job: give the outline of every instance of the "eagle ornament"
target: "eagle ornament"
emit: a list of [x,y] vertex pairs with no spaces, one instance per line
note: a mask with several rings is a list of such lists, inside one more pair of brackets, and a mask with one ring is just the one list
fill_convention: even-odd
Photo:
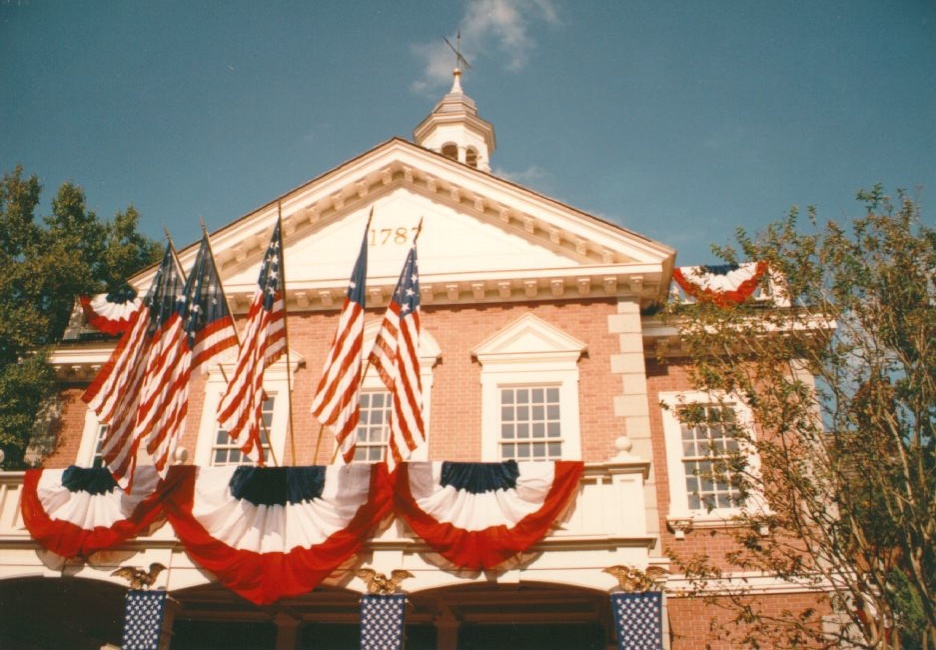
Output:
[[151,563],[148,571],[141,567],[121,567],[111,573],[111,576],[119,577],[128,581],[132,590],[148,590],[154,585],[159,574],[167,568],[164,565],[157,562]]
[[356,572],[357,577],[361,578],[367,586],[368,594],[373,595],[392,595],[398,592],[403,580],[415,577],[412,573],[406,570],[398,569],[392,571],[389,579],[385,574],[379,573],[372,569],[362,568]]
[[620,587],[624,592],[633,593],[640,593],[652,590],[662,581],[669,572],[664,568],[653,565],[647,567],[645,571],[622,565],[616,565],[601,570],[615,577],[618,581]]

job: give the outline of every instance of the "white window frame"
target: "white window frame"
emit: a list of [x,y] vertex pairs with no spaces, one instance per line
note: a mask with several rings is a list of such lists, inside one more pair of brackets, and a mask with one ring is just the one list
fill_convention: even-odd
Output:
[[585,344],[529,312],[472,350],[482,367],[480,373],[482,420],[481,458],[485,462],[499,462],[501,447],[501,388],[558,387],[560,392],[560,412],[562,453],[562,460],[582,460],[579,406],[579,374],[578,361],[586,348]]
[[[234,442],[220,424],[216,423],[215,431],[210,450],[210,465],[215,467],[226,466],[253,465],[254,463]],[[240,462],[231,462],[217,463],[217,455],[218,451],[238,452],[241,458]],[[261,428],[260,434],[261,438],[261,446],[264,450],[264,464],[271,466],[281,462],[281,458],[277,455],[275,464],[273,456],[265,453],[271,447],[263,442],[265,431]],[[273,399],[273,406],[271,416],[275,414],[280,397],[277,393],[268,390],[266,394],[268,400]],[[218,438],[223,434],[227,440],[220,446]],[[266,400],[261,409],[261,414],[266,414]]]
[[[499,400],[501,412],[499,418],[500,426],[498,432],[498,450],[495,455],[501,460],[534,461],[547,461],[558,460],[564,457],[562,451],[565,446],[566,439],[562,432],[562,406],[563,398],[560,386],[545,384],[535,384],[531,385],[500,385],[498,388],[500,396]],[[504,421],[503,416],[503,410],[509,407],[503,403],[504,391],[525,391],[532,392],[538,390],[545,392],[544,405],[548,400],[549,391],[555,390],[557,394],[556,401],[559,411],[558,423],[559,427],[559,437],[549,437],[547,430],[549,422],[548,416],[545,411],[542,419],[534,419],[532,415],[528,418],[511,420],[511,424],[515,423],[519,426],[526,424],[525,419],[535,427],[538,423],[543,425],[543,435],[535,438],[530,431],[526,437],[520,437],[518,432],[511,438],[505,438],[503,434]],[[511,444],[515,448],[523,446],[530,448],[531,453],[537,444],[545,445],[547,453],[540,457],[534,455],[524,456],[519,454],[507,456],[502,451]],[[516,409],[522,408],[535,409],[532,395],[528,403],[514,401],[509,408]],[[549,457],[548,447],[554,444],[559,444],[560,453],[554,457]]]
[[[286,354],[265,370],[263,387],[267,393],[276,395],[270,432],[270,446],[278,464],[283,462],[288,434],[289,404],[289,389],[295,385],[295,371],[303,361],[300,355],[291,350],[288,356],[292,378],[287,375]],[[221,398],[227,386],[226,378],[230,378],[234,371],[234,363],[225,363],[221,365],[213,365],[209,370],[205,384],[205,397],[202,410],[193,462],[197,466],[212,466],[214,446],[217,432],[220,426],[217,420]]]
[[[370,443],[365,446],[358,437],[356,444],[356,448],[354,462],[361,463],[382,462],[386,457],[386,445],[389,432],[389,422],[390,412],[392,408],[392,397],[386,387],[382,385],[377,387],[362,389],[360,397],[362,402],[365,395],[372,395],[382,394],[386,396],[386,401],[384,409],[385,417],[381,427],[381,431],[383,435],[383,439],[382,443]],[[360,459],[355,456],[365,448],[370,449],[380,448],[380,459]],[[363,404],[361,404],[361,416],[363,420],[364,413]]]
[[[428,452],[430,441],[431,419],[431,401],[434,367],[441,355],[440,347],[434,337],[424,329],[420,333],[420,343],[418,353],[422,391],[423,407],[422,413],[426,437],[426,443],[417,448],[407,460],[426,461],[429,457]],[[383,318],[366,323],[364,330],[363,345],[366,373],[363,379],[361,387],[362,391],[389,391],[377,372],[366,360],[373,346]],[[343,462],[339,454],[336,462]]]
[[[682,426],[678,416],[679,408],[691,404],[714,405],[730,408],[735,411],[737,425],[753,437],[754,423],[750,409],[737,396],[699,391],[661,392],[660,400],[667,461],[670,503],[667,518],[672,528],[678,532],[691,527],[701,527],[723,525],[740,515],[753,512],[758,506],[760,500],[756,494],[747,494],[745,504],[740,507],[706,509],[704,505],[699,508],[690,508],[683,451]],[[757,474],[760,466],[759,458],[748,442],[742,439],[740,443],[742,452],[748,456],[746,472]]]
[[101,430],[103,426],[92,409],[87,407],[81,441],[75,462],[78,466],[91,468],[93,465],[96,448],[101,436]]

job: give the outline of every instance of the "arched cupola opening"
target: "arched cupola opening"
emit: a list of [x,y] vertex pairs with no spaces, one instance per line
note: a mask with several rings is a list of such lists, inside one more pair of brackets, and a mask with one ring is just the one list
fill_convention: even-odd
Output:
[[490,157],[496,146],[493,126],[479,116],[474,101],[463,92],[460,81],[461,71],[456,68],[454,72],[454,81],[450,92],[444,96],[434,109],[413,131],[414,141],[419,145],[442,154],[448,158],[486,172],[490,172]]
[[447,143],[442,146],[441,151],[442,155],[450,159],[458,161],[458,148],[456,144],[452,143]]

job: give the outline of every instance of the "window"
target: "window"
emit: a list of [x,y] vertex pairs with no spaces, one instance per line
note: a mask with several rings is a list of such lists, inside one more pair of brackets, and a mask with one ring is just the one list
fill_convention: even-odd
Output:
[[561,419],[560,414],[560,388],[556,386],[519,387],[501,388],[501,421],[500,460],[556,460],[562,457]]
[[578,360],[585,349],[585,344],[529,312],[501,330],[472,351],[481,364],[482,404],[482,461],[493,462],[507,459],[526,460],[581,459],[578,386],[579,379]]
[[107,425],[100,423],[92,410],[87,408],[82,438],[75,464],[84,467],[105,467],[102,453],[103,444],[107,429]]
[[389,428],[389,421],[392,403],[389,391],[381,390],[370,390],[361,392],[360,399],[360,419],[357,430],[357,439],[354,460],[361,462],[378,462],[384,460]]
[[103,443],[108,427],[106,424],[99,424],[98,426],[91,465],[94,468],[100,468],[105,466],[105,462],[103,456]]
[[[732,468],[740,448],[739,434],[735,412],[727,407],[715,404],[699,404],[684,408],[676,413],[680,423],[682,443],[682,459],[690,510],[707,510],[742,507],[744,499],[740,487],[740,473]],[[689,410],[694,411],[694,422],[683,421],[688,415]]]
[[466,159],[465,161],[467,165],[474,168],[478,168],[478,154],[477,150],[473,147],[468,147],[466,151]]
[[[261,442],[264,448],[264,463],[270,466],[291,462],[285,455],[289,430],[289,401],[287,397],[289,389],[294,383],[294,375],[298,366],[303,363],[302,357],[291,350],[289,357],[289,371],[292,376],[287,375],[286,356],[267,368],[264,377],[264,387],[268,397],[261,410],[266,432],[261,429]],[[210,369],[205,384],[205,395],[201,416],[198,438],[192,463],[199,466],[224,465],[235,465],[251,463],[232,443],[228,433],[221,429],[217,420],[220,401],[227,385],[226,378],[232,376],[234,355],[231,354],[231,363],[224,363],[224,373],[217,365]]]
[[[363,379],[360,400],[360,418],[358,426],[354,462],[380,462],[385,458],[392,401],[391,395],[372,366],[367,364],[368,371]],[[428,456],[428,442],[430,423],[430,410],[433,379],[433,368],[440,355],[439,347],[433,336],[423,329],[421,333],[418,355],[420,362],[420,373],[423,402],[423,421],[426,429],[427,445],[417,448],[409,460],[426,460]],[[371,350],[382,320],[376,320],[365,324],[363,349],[366,355]]]
[[[225,429],[218,427],[216,433],[211,455],[211,465],[216,466],[253,464],[252,460],[244,455],[240,449],[233,441]],[[263,426],[260,432],[261,443],[263,450],[263,460],[265,465],[274,464],[269,439],[269,432],[272,426],[275,402],[275,395],[269,395],[262,405],[262,416]]]
[[453,160],[458,160],[458,148],[455,144],[451,143],[447,143],[443,146],[441,151],[442,155]]
[[690,520],[694,522],[722,521],[740,513],[742,509],[751,505],[741,488],[742,473],[757,471],[757,458],[745,440],[751,430],[752,424],[749,411],[738,399],[694,391],[689,392],[661,394],[662,416],[667,455],[667,467],[669,476],[670,508],[668,516],[672,527],[675,520]]

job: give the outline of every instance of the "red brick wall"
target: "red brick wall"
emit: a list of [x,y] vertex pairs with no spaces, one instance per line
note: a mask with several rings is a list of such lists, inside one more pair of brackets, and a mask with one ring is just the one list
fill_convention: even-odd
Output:
[[62,390],[59,395],[61,410],[59,420],[55,428],[57,432],[57,443],[52,454],[45,459],[42,466],[50,468],[64,468],[76,462],[85,421],[87,407],[81,398],[85,388],[71,387]]
[[[672,650],[696,650],[706,648],[714,650],[727,650],[740,647],[736,639],[748,631],[741,625],[733,622],[738,610],[729,610],[714,604],[706,604],[702,599],[669,597],[666,603],[670,629]],[[757,607],[767,616],[775,617],[786,611],[797,613],[809,608],[816,608],[818,617],[830,613],[829,607],[819,594],[791,593],[792,594],[761,595],[756,597]],[[760,638],[762,648],[789,647],[780,643],[778,638]],[[795,647],[820,647],[807,645]]]
[[[620,435],[622,424],[613,414],[613,397],[621,392],[620,378],[610,375],[611,355],[618,353],[618,337],[608,333],[608,316],[616,312],[613,299],[556,303],[494,304],[456,307],[423,305],[422,325],[439,343],[442,355],[434,370],[431,406],[429,457],[434,460],[479,460],[481,452],[481,407],[480,364],[471,355],[472,349],[528,312],[586,343],[587,350],[579,361],[580,380],[579,387],[583,458],[587,461],[603,461],[614,455],[613,441]],[[310,414],[312,397],[337,325],[338,311],[290,314],[288,325],[289,346],[304,362],[293,377],[292,423],[298,464],[331,462],[334,438],[325,430],[317,459],[312,459],[321,427]],[[46,462],[46,466],[63,466],[75,461],[84,422],[85,405],[80,401],[81,389],[68,389],[62,394],[68,403],[63,413],[63,432],[57,452]],[[191,384],[189,411],[186,432],[180,444],[194,454],[204,399],[204,378],[198,378]],[[368,310],[367,321],[380,321],[383,309]],[[285,463],[292,463],[290,443],[287,439]]]

